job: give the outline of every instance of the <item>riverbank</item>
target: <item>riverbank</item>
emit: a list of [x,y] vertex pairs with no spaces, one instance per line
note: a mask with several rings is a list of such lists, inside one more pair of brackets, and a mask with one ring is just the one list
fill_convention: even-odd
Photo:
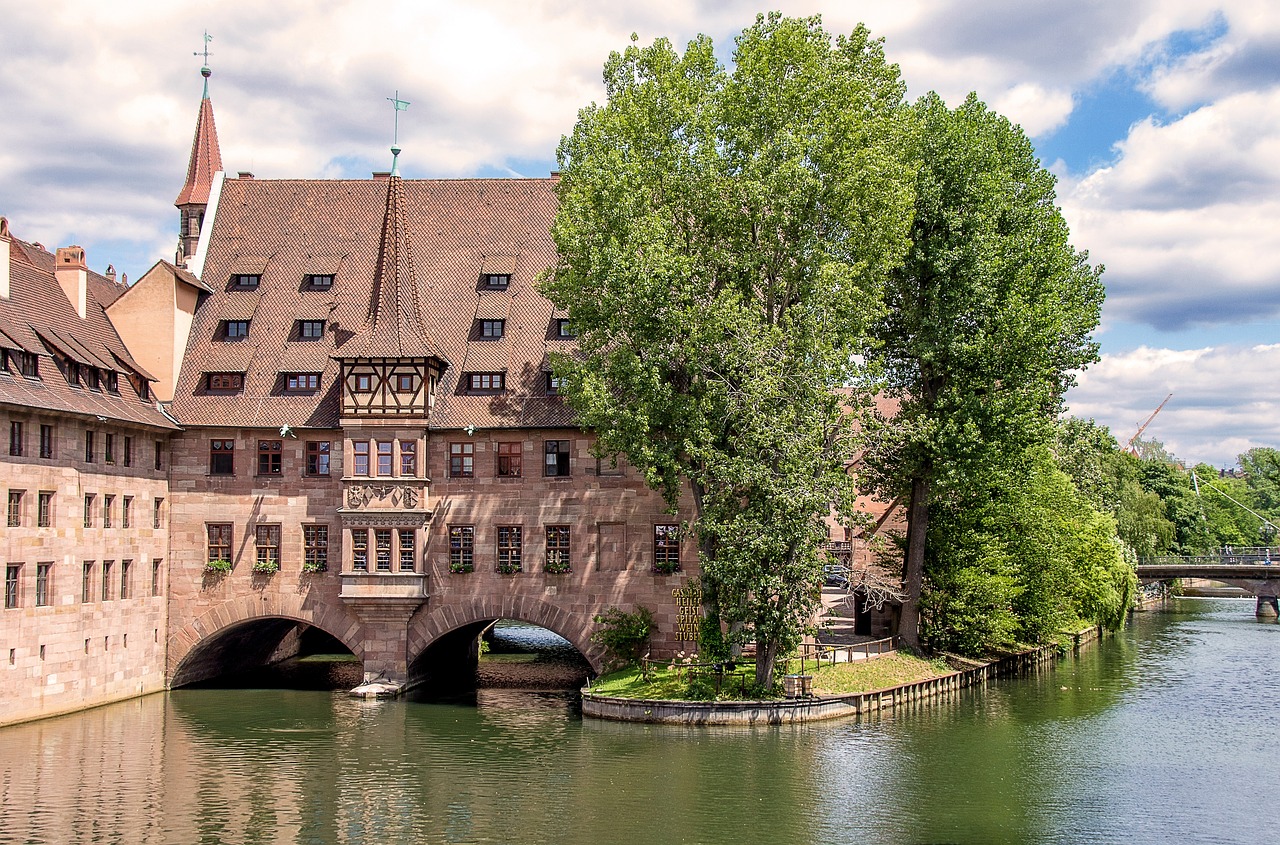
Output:
[[1066,649],[1076,650],[1100,637],[1102,629],[1090,628],[1065,635],[1063,640],[982,663],[975,663],[934,676],[863,692],[825,692],[820,689],[810,696],[796,699],[736,701],[695,701],[601,695],[588,687],[581,691],[583,716],[605,720],[663,724],[706,725],[766,725],[789,724],[862,716],[888,709],[949,695],[971,687],[980,687],[997,678],[1020,676],[1057,661]]

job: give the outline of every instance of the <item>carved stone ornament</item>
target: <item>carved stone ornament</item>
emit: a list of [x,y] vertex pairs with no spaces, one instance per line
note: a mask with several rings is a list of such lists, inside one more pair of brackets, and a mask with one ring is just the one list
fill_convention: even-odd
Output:
[[347,490],[347,507],[353,509],[361,509],[378,502],[388,502],[392,507],[413,509],[418,507],[420,493],[418,489],[411,486],[387,484],[350,485]]

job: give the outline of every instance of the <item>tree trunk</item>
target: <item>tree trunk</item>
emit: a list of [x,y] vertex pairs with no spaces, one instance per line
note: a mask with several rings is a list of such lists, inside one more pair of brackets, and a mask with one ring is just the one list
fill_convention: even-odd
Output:
[[772,686],[772,680],[777,654],[778,643],[776,638],[770,637],[762,641],[757,637],[756,672],[755,676],[758,687],[763,690],[770,690]]
[[914,650],[920,651],[919,628],[919,606],[922,590],[926,542],[929,513],[928,505],[929,483],[922,473],[912,480],[911,500],[908,515],[908,527],[906,559],[904,566],[904,579],[907,596],[903,603],[899,626],[899,634],[904,644]]

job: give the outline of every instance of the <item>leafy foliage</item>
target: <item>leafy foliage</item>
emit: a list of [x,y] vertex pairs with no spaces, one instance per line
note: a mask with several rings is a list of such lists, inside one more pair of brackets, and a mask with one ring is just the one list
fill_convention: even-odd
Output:
[[591,635],[592,641],[604,646],[612,662],[625,665],[638,661],[642,655],[656,626],[652,612],[648,608],[641,606],[634,611],[628,612],[616,607],[611,607],[602,614],[595,616],[593,622],[602,627]]

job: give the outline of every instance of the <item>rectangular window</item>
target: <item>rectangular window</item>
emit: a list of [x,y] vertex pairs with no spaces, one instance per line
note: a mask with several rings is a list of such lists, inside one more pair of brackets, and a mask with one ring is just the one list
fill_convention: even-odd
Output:
[[104,434],[104,448],[103,453],[105,462],[111,464],[115,464],[114,438],[114,434],[109,432]]
[[449,526],[450,548],[450,572],[472,572],[474,568],[474,526],[468,525]]
[[123,465],[130,468],[133,464],[132,451],[133,453],[133,442],[132,437],[126,435],[123,439]]
[[87,603],[91,602],[93,597],[92,586],[94,563],[93,561],[84,561],[82,565],[82,590],[81,599],[82,603]]
[[678,571],[680,567],[679,550],[679,526],[675,524],[654,524],[654,569],[659,572],[668,573]]
[[316,390],[319,386],[319,381],[320,375],[316,373],[291,373],[286,375],[286,390],[293,391]]
[[328,547],[328,525],[303,525],[304,547],[304,570],[315,572],[325,571],[327,567]]
[[509,286],[510,278],[510,274],[497,274],[491,273],[484,275],[484,281],[487,287],[492,288],[505,288]]
[[309,441],[306,445],[306,474],[311,475],[322,475],[326,476],[330,474],[330,441]]
[[576,335],[571,326],[570,321],[566,318],[558,318],[556,321],[555,332],[557,337],[564,339],[574,338]]
[[121,528],[131,528],[131,513],[133,500],[133,496],[124,496],[122,500],[122,507]]
[[95,431],[86,431],[85,436],[85,461],[93,464],[96,460],[95,445]]
[[450,443],[450,465],[449,476],[454,477],[474,477],[474,443]]
[[522,527],[516,526],[498,526],[497,531],[497,571],[503,573],[519,573],[522,569]]
[[162,567],[163,559],[153,559],[152,563],[151,578],[151,596],[155,597],[160,595],[160,591]]
[[35,353],[25,352],[19,353],[19,368],[22,375],[31,378],[39,378],[38,356]]
[[282,440],[258,440],[258,454],[257,475],[280,475],[282,471]]
[[113,528],[113,514],[115,495],[104,495],[103,500],[103,528]]
[[244,338],[247,337],[249,330],[249,320],[228,320],[223,322],[223,337],[228,340]]
[[257,287],[260,282],[260,274],[235,274],[231,277],[234,285],[244,288],[251,287]]
[[206,386],[208,390],[223,391],[239,390],[243,388],[243,373],[208,373],[206,376]]
[[16,420],[11,420],[10,427],[10,435],[9,454],[12,456],[22,456],[24,448],[24,423]]
[[415,377],[413,374],[403,373],[396,376],[396,391],[400,393],[412,393],[415,388]]
[[557,395],[561,392],[565,385],[565,378],[549,371],[546,376],[546,390],[549,395]]
[[503,337],[505,326],[505,320],[481,320],[481,337],[485,339],[499,339]]
[[549,477],[558,476],[568,476],[570,472],[570,441],[564,440],[550,440],[545,442],[544,475]]
[[21,564],[7,564],[5,570],[6,574],[5,579],[5,608],[9,609],[18,607],[20,602],[20,590]]
[[113,370],[105,371],[106,387],[109,392],[118,393],[119,389],[119,374]]
[[372,375],[368,373],[359,373],[354,375],[353,386],[353,391],[359,393],[368,393],[373,392]]
[[398,534],[399,545],[398,556],[398,566],[400,572],[413,571],[417,568],[415,562],[416,532],[411,529],[399,529]]
[[302,339],[309,340],[319,339],[323,337],[325,328],[325,321],[321,320],[299,320],[297,324],[297,336]]
[[256,556],[255,569],[262,571],[274,571],[279,569],[280,563],[281,526],[277,524],[259,525],[255,527],[255,540]]
[[105,602],[111,600],[111,592],[110,587],[113,574],[114,561],[104,560],[102,567],[101,596],[101,601]]
[[393,531],[389,529],[375,529],[375,542],[376,568],[378,572],[390,572],[392,568],[392,551]]
[[207,536],[206,562],[225,561],[230,563],[232,552],[232,537],[233,527],[231,523],[206,524]]
[[399,440],[400,458],[400,475],[403,477],[416,477],[416,441],[410,440]]
[[17,490],[9,490],[8,495],[7,526],[11,527],[17,527],[21,526],[22,512],[22,502],[25,491]]
[[163,441],[158,440],[154,442],[154,469],[158,471],[163,469],[163,448],[164,446]]
[[497,477],[522,477],[522,444],[518,442],[499,442],[497,446]]
[[54,493],[50,491],[40,491],[38,495],[37,520],[37,526],[46,528],[53,526],[53,503]]
[[235,441],[231,439],[215,439],[210,442],[210,451],[209,474],[214,475],[234,475],[234,451]]
[[93,528],[93,513],[95,501],[95,494],[86,494],[84,498],[84,505],[83,524],[85,528]]
[[555,525],[546,527],[546,571],[550,573],[566,573],[571,570],[570,561],[570,526],[564,525]]
[[131,572],[132,560],[126,559],[121,561],[120,580],[119,599],[124,600],[129,598],[131,593]]
[[379,476],[388,477],[393,475],[393,451],[394,443],[391,441],[377,441],[377,467]]
[[370,446],[368,441],[352,441],[353,453],[353,473],[357,476],[369,476]]
[[36,578],[36,591],[35,602],[36,606],[47,606],[52,604],[51,584],[52,562],[37,563]]
[[52,458],[54,454],[54,429],[52,425],[41,424],[40,429],[40,436],[39,451],[40,457],[45,459]]
[[504,389],[505,381],[505,373],[470,373],[468,382],[470,390],[477,391],[496,391]]
[[354,571],[368,572],[368,531],[364,529],[352,529],[352,567]]
[[311,274],[307,276],[307,282],[312,288],[327,289],[331,287],[334,281],[334,276],[331,274]]
[[163,526],[163,509],[164,499],[158,496],[153,503],[153,529],[160,530]]
[[76,387],[80,387],[82,378],[80,364],[77,362],[68,360],[66,363],[66,375],[69,385]]
[[91,366],[86,368],[85,373],[85,381],[87,386],[91,389],[96,391],[100,389],[101,375],[98,369]]

